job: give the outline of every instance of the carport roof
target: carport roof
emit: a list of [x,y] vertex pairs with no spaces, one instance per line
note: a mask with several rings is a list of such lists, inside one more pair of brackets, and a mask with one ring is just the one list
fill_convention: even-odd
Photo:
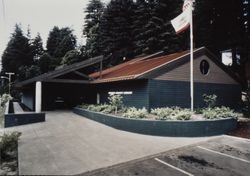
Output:
[[[57,77],[76,71],[83,68],[105,60],[103,56],[96,56],[98,57],[90,58],[90,59],[67,66],[64,67],[48,73],[43,74],[33,78],[20,82],[16,83],[14,86],[18,88],[33,83],[37,81],[54,82],[60,82],[60,81],[59,79],[54,79]],[[75,82],[80,83],[88,83],[90,78],[88,76],[78,72],[76,73],[83,75],[81,76],[86,78],[85,79],[79,80],[74,80],[74,83]],[[73,82],[73,81],[73,80],[66,80],[70,82]],[[62,81],[66,81],[64,78],[64,80],[61,79],[61,82]]]

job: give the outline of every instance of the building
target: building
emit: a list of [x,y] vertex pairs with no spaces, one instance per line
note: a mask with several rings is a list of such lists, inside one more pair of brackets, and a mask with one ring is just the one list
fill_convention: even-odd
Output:
[[[19,83],[14,86],[23,92],[22,102],[31,109],[37,109],[48,110],[57,108],[60,103],[65,107],[72,107],[81,103],[104,103],[108,101],[108,96],[112,94],[121,94],[125,105],[140,108],[145,107],[148,109],[159,107],[172,106],[178,106],[188,108],[190,107],[190,56],[188,51],[162,56],[158,54],[145,57],[139,57],[116,66],[90,74],[84,74],[84,69],[94,63],[101,63],[102,58],[95,58],[72,65]],[[235,77],[223,64],[219,62],[211,52],[203,47],[195,50],[194,55],[194,107],[199,108],[204,107],[203,94],[217,94],[217,105],[223,105],[237,109],[241,99],[241,88],[240,84]],[[99,67],[102,68],[102,63]]]

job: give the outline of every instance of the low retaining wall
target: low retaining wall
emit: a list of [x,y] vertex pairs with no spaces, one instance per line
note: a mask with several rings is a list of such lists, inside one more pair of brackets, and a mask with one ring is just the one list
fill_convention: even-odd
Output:
[[8,102],[6,105],[6,107],[4,117],[4,127],[11,127],[15,126],[28,124],[40,122],[44,122],[45,120],[45,113],[26,112],[18,113],[9,113],[10,103],[12,102]]
[[21,114],[5,114],[5,120],[4,127],[9,127],[21,125],[35,123],[40,122],[44,122],[45,120],[45,113],[23,113]]
[[138,133],[142,134],[162,136],[188,137],[208,136],[224,134],[236,128],[237,124],[237,120],[230,118],[212,120],[194,121],[171,121],[151,120],[135,119],[131,119],[123,118],[115,116],[86,110],[79,108],[74,108],[73,112],[79,115],[83,116],[87,118],[121,130]]

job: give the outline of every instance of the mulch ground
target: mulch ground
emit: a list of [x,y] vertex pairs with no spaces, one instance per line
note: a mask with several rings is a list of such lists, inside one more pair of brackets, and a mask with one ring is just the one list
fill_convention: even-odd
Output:
[[239,137],[250,139],[250,117],[246,117],[248,118],[241,118],[239,119],[237,129],[236,129],[233,131],[227,134],[229,135]]

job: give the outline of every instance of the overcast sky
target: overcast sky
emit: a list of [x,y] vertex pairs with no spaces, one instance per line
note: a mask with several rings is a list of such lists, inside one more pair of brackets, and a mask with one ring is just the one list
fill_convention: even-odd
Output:
[[[64,27],[68,26],[74,29],[74,33],[77,37],[79,44],[85,41],[81,35],[84,22],[84,15],[83,11],[90,0],[1,0],[0,9],[0,57],[3,51],[6,47],[6,45],[9,40],[11,33],[13,33],[14,27],[16,23],[21,24],[25,34],[28,26],[30,26],[31,32],[31,36],[34,37],[39,31],[45,44],[48,36],[49,31],[55,26]],[[110,0],[101,0],[104,2],[108,2]]]

